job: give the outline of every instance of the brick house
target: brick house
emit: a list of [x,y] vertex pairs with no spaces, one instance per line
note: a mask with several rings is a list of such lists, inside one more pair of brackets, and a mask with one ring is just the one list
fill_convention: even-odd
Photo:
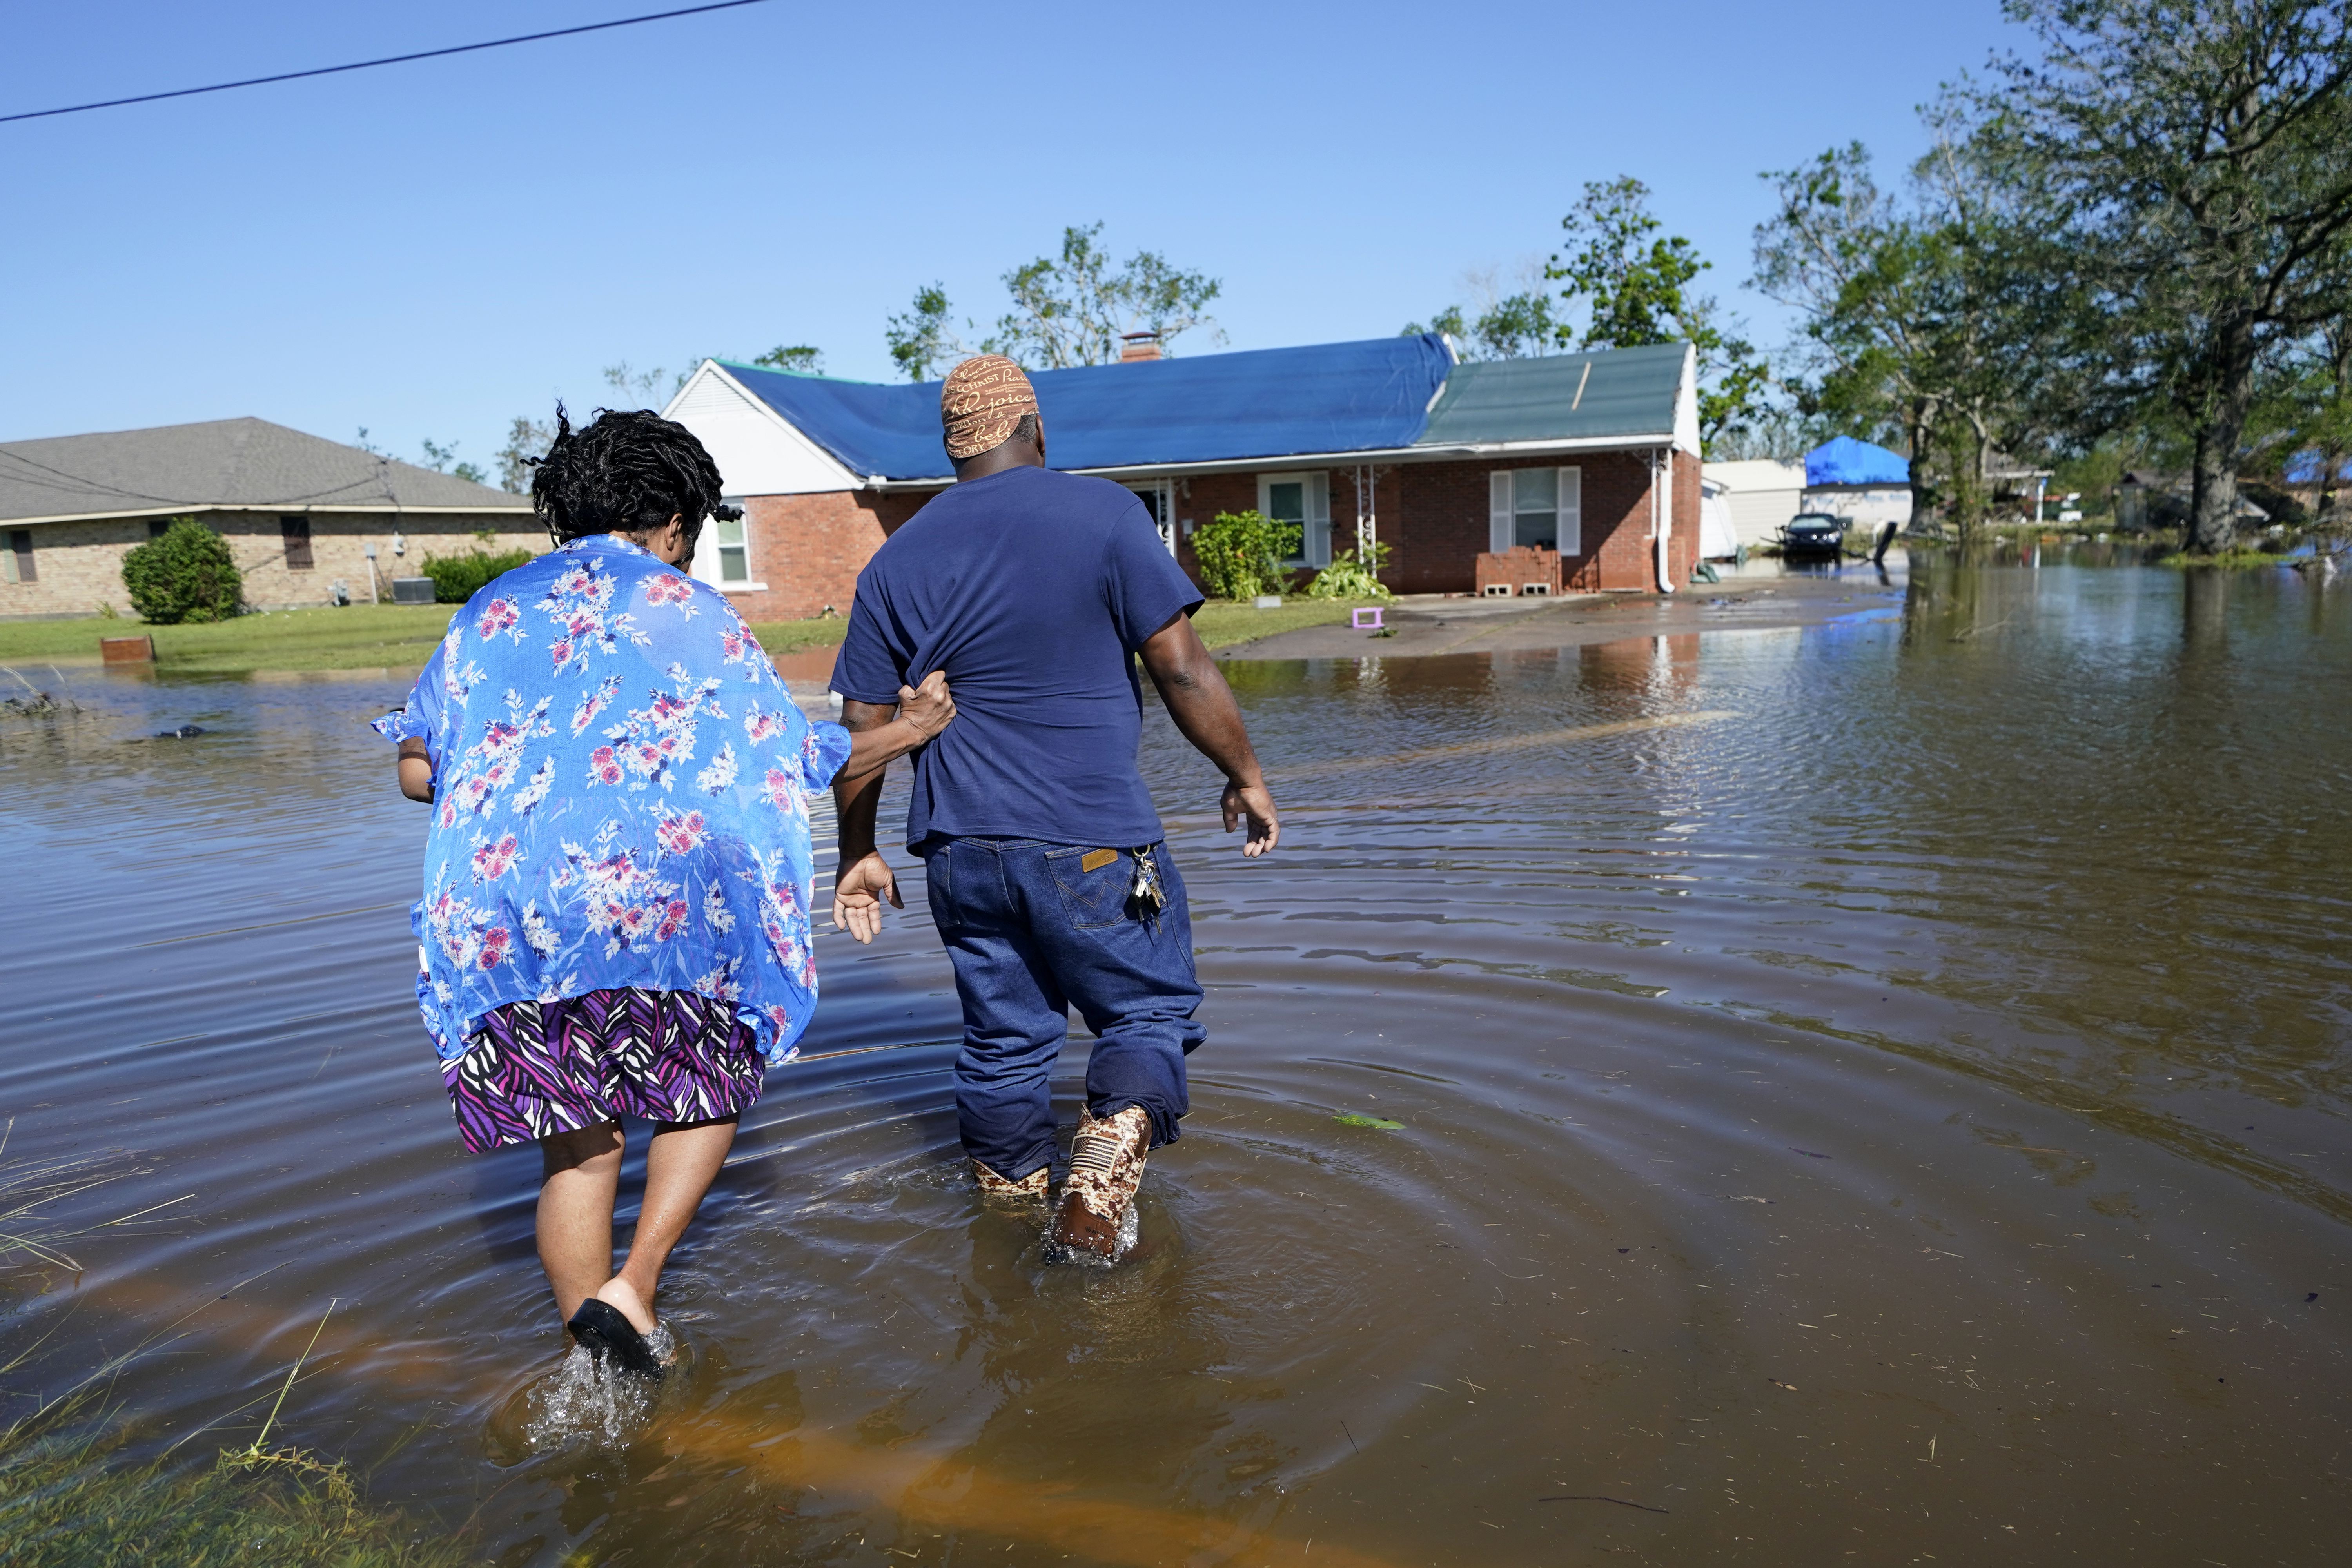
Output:
[[[1304,526],[1301,579],[1368,537],[1391,549],[1384,581],[1397,592],[1670,591],[1686,584],[1698,545],[1700,465],[1693,352],[1685,344],[1460,364],[1444,338],[1429,335],[1164,360],[1150,348],[1123,363],[1033,374],[1054,467],[1108,478],[1135,489],[1151,510],[1172,554],[1198,577],[1188,538],[1197,522],[1250,509]],[[887,385],[803,375],[716,360],[702,363],[664,411],[705,442],[744,521],[706,528],[692,568],[756,621],[847,611],[858,571],[888,534],[952,479],[938,430],[939,383]]]
[[389,602],[393,575],[415,575],[424,555],[547,548],[547,537],[524,498],[251,417],[0,444],[0,618],[68,617],[132,610],[120,574],[124,552],[163,531],[171,518],[192,515],[226,538],[244,578],[247,602],[260,609],[328,605],[337,582],[359,603],[370,595],[368,546],[373,544],[379,595]]

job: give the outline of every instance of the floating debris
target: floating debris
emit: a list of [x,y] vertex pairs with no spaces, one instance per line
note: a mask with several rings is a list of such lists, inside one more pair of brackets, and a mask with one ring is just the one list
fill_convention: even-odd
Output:
[[46,691],[34,691],[30,697],[12,697],[0,700],[0,711],[13,717],[37,717],[82,712],[79,705],[68,699],[61,700]]
[[174,729],[158,732],[154,739],[190,739],[201,736],[208,732],[201,727],[194,724],[184,724]]
[[1349,1126],[1382,1130],[1402,1130],[1404,1125],[1402,1121],[1354,1113],[1344,1113],[1333,1116],[1332,1121]]

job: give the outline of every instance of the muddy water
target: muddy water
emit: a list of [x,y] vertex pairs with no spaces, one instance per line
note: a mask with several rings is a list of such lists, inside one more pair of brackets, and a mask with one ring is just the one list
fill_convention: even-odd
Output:
[[[6,1385],[21,1402],[156,1335],[117,1384],[159,1450],[245,1442],[331,1300],[340,1302],[272,1436],[352,1460],[371,1495],[506,1563],[1428,1563],[1951,1562],[2311,1563],[2342,1561],[2352,1264],[2347,676],[2352,676],[2352,597],[2291,572],[2199,578],[2048,558],[2039,566],[1924,567],[1823,624],[1428,658],[1230,665],[1287,811],[1280,853],[1245,864],[1202,812],[1211,779],[1155,719],[1145,758],[1193,891],[1210,1026],[1183,1142],[1151,1163],[1137,1258],[1108,1272],[1043,1262],[1034,1217],[982,1211],[960,1175],[943,1083],[958,1012],[919,898],[873,950],[821,938],[825,1001],[803,1064],[776,1072],[665,1292],[690,1370],[649,1410],[548,1419],[562,1349],[531,1256],[534,1154],[462,1155],[410,1004],[404,925],[422,831],[361,721],[398,693],[394,678],[194,682],[29,670],[90,710],[80,719],[0,725],[15,887],[0,1106],[17,1118],[10,1158],[129,1147],[144,1162],[89,1218],[192,1194],[144,1235],[106,1230],[66,1243],[85,1271],[18,1274],[0,1345],[52,1336]],[[190,742],[131,740],[184,722],[210,731]]]

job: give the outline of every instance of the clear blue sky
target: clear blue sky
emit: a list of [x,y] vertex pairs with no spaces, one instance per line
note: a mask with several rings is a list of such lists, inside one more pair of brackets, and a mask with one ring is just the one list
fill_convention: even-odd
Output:
[[[1101,219],[1116,253],[1149,247],[1224,280],[1216,313],[1237,350],[1387,334],[1464,295],[1463,271],[1544,254],[1583,181],[1632,173],[1654,187],[1657,213],[1715,263],[1714,289],[1773,342],[1781,319],[1741,288],[1767,193],[1756,174],[1859,136],[1891,173],[1921,147],[1914,107],[2011,37],[1993,0],[1934,6],[1852,3],[1309,5],[1211,0],[1187,6],[771,4],[436,61],[0,127],[12,222],[0,249],[0,440],[252,415],[344,441],[359,427],[404,458],[431,437],[486,461],[514,416],[602,401],[605,364],[680,367],[702,353],[751,355],[782,342],[817,344],[834,374],[888,380],[883,321],[933,279],[982,322],[1002,310],[1001,273],[1057,245],[1062,225]],[[14,10],[0,65],[0,113],[185,86],[661,10],[663,0],[413,0],[398,6],[88,1]]]

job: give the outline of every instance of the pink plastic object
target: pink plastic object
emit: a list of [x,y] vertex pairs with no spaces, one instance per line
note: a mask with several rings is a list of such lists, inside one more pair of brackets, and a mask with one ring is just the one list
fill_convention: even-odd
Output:
[[1351,612],[1351,629],[1367,630],[1383,629],[1383,610],[1380,607],[1355,608]]

